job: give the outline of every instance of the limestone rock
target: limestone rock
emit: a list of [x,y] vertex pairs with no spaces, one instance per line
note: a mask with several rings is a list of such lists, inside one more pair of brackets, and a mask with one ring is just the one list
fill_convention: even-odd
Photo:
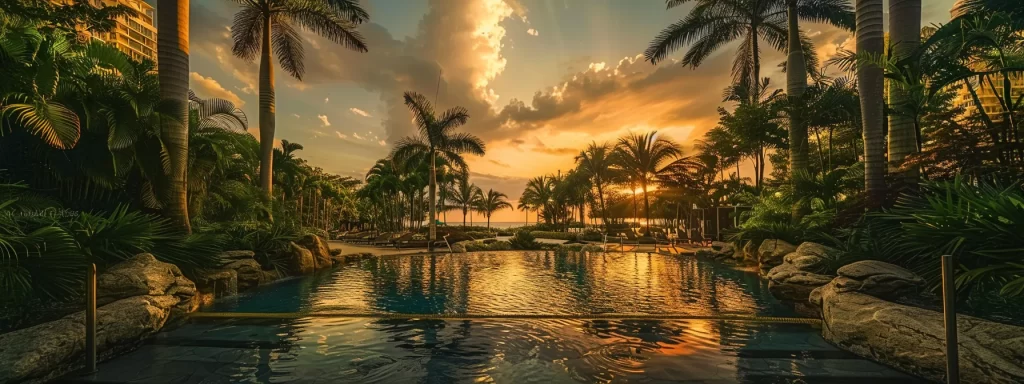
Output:
[[255,257],[255,252],[248,250],[236,250],[232,251],[226,251],[221,253],[216,257],[219,262],[218,266],[221,267],[225,266],[239,260],[243,260],[252,259]]
[[[944,381],[945,369],[945,337],[942,313],[895,303],[848,289],[839,288],[837,281],[845,277],[841,276],[831,283],[815,290],[811,295],[810,302],[821,308],[824,325],[822,329],[824,338],[842,348],[864,357],[879,361],[936,382]],[[960,372],[962,383],[1020,383],[1024,380],[1024,327],[996,323],[960,314],[957,318],[959,341]],[[870,270],[859,266],[852,269],[858,274]],[[880,275],[871,273],[867,277]]]
[[306,235],[297,242],[298,245],[310,251],[313,259],[313,265],[314,269],[320,269],[331,268],[333,264],[331,257],[330,249],[326,242],[321,237],[314,235]]
[[760,271],[763,277],[774,267],[782,264],[784,256],[788,254],[796,251],[796,247],[782,240],[768,239],[762,242],[757,251],[758,256],[757,259]]
[[800,269],[797,265],[789,263],[785,263],[771,269],[767,276],[769,283],[769,290],[776,297],[782,300],[802,303],[807,301],[812,291],[832,281],[833,276],[814,273],[815,272]]
[[142,253],[122,262],[114,265],[97,277],[97,305],[101,306],[122,299],[135,296],[146,295],[154,296],[169,295],[177,297],[180,301],[177,305],[180,311],[189,312],[195,309],[198,304],[194,283],[184,277],[179,268],[175,265],[158,261],[152,254]]
[[[28,380],[46,381],[80,368],[85,345],[84,312],[79,312],[58,320],[0,335],[0,382],[18,382]],[[147,338],[157,332],[169,322],[180,319],[181,299],[174,295],[141,295],[114,301],[97,309],[97,349],[102,356],[134,348]]]
[[231,269],[220,269],[218,270],[206,270],[198,271],[196,278],[196,286],[199,292],[210,295],[214,298],[233,296],[238,293],[238,275],[237,270]]
[[925,283],[923,279],[915,274],[901,267],[880,261],[866,260],[849,264],[838,269],[839,278],[835,279],[836,288],[841,292],[860,292],[883,299],[893,299],[916,293]]
[[716,259],[723,259],[732,258],[736,252],[736,248],[734,244],[725,242],[715,241],[711,243],[712,257]]
[[265,282],[262,266],[256,261],[252,259],[243,259],[234,262],[223,267],[225,269],[233,270],[236,272],[237,290],[239,292],[245,291],[253,288]]
[[287,251],[288,262],[289,266],[289,273],[296,275],[304,275],[313,273],[316,268],[316,262],[311,251],[293,242],[291,242]]
[[746,242],[743,248],[743,260],[748,261],[752,261],[756,262],[758,258],[758,249],[760,244],[755,242],[751,240]]

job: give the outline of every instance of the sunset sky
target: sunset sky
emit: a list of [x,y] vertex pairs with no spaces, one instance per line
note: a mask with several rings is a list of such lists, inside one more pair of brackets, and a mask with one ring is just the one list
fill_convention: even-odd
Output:
[[[386,156],[395,140],[414,133],[410,113],[400,99],[404,91],[417,91],[437,100],[438,109],[461,105],[469,110],[471,118],[464,130],[480,136],[487,144],[487,156],[468,158],[472,173],[471,180],[486,190],[492,188],[518,199],[527,178],[572,168],[574,155],[591,140],[608,141],[630,131],[657,130],[687,146],[715,125],[722,91],[730,82],[730,68],[735,45],[719,51],[695,71],[672,60],[655,66],[643,61],[642,52],[659,31],[688,14],[690,5],[666,11],[663,0],[362,0],[372,22],[359,27],[369,46],[369,53],[354,53],[310,33],[304,33],[306,74],[302,82],[277,71],[277,137],[306,146],[298,155],[327,171],[362,179],[373,162]],[[258,125],[257,62],[249,63],[231,56],[229,29],[237,4],[224,0],[191,0],[191,86],[199,96],[229,99],[246,111],[254,134]],[[841,48],[854,49],[853,36],[830,27],[812,24],[802,26],[813,38],[823,62]],[[946,22],[954,0],[929,0],[925,2],[924,25]],[[785,57],[777,51],[763,50],[762,76],[771,77],[773,86],[783,86],[784,76],[777,65]],[[521,212],[506,211],[496,214],[493,221],[523,221]],[[669,57],[682,58],[683,50]]]

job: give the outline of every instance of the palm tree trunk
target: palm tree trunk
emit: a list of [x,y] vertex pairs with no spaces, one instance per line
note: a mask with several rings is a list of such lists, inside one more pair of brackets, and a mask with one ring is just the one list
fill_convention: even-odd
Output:
[[751,89],[750,101],[752,105],[758,105],[760,100],[758,96],[760,92],[760,67],[758,31],[759,27],[759,23],[752,23],[750,32],[751,34],[751,46],[752,64],[753,66],[749,81],[751,81],[750,89]]
[[599,182],[597,187],[598,191],[601,210],[602,223],[605,228],[606,233],[608,229],[607,211],[605,206],[605,202],[603,196],[603,188]]
[[[870,207],[876,208],[881,205],[886,193],[885,178],[885,139],[883,134],[884,116],[884,81],[882,68],[861,62],[858,66],[858,89],[860,96],[864,143],[865,163],[865,187]],[[882,55],[884,50],[884,40],[883,21],[884,13],[882,0],[856,0],[856,41],[857,53],[861,55],[870,55],[876,57]]]
[[[903,59],[913,54],[920,44],[922,11],[921,0],[890,0],[889,11],[890,38],[892,46],[892,57],[897,60]],[[896,173],[907,156],[917,152],[917,136],[915,123],[916,117],[897,112],[889,114],[889,173]],[[909,96],[906,91],[890,81],[889,92],[890,105],[897,106],[907,103]],[[909,170],[904,175],[905,181],[912,183],[917,179],[917,170]]]
[[641,181],[641,185],[643,192],[644,203],[646,232],[649,234],[650,232],[650,220],[649,201],[646,181]]
[[434,243],[436,239],[436,178],[436,157],[434,153],[431,153],[431,163],[429,185],[429,233],[428,240],[429,238],[428,251],[433,252],[434,248]]
[[[795,192],[799,195],[804,191],[797,190],[797,175],[808,173],[808,129],[806,120],[803,115],[806,108],[804,97],[807,86],[807,73],[805,57],[800,37],[799,18],[797,11],[797,0],[787,0],[788,18],[788,28],[787,92],[791,107],[789,132],[790,150],[790,169],[791,181]],[[806,204],[797,203],[793,207],[792,215],[795,222],[811,208]]]
[[167,148],[170,167],[166,170],[168,183],[165,202],[166,213],[176,225],[187,233],[191,232],[188,208],[187,191],[188,135],[189,33],[189,0],[158,0],[158,73],[161,99],[173,101],[174,117],[162,119],[161,138]]
[[268,201],[272,199],[273,154],[276,124],[276,100],[273,64],[272,60],[273,52],[271,41],[271,19],[267,16],[263,21],[261,55],[259,81],[259,127],[261,152],[260,185]]

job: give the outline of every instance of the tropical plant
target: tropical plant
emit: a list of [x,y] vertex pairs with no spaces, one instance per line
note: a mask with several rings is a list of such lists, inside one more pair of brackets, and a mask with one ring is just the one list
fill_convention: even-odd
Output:
[[273,156],[276,122],[273,53],[277,51],[281,68],[290,75],[301,80],[305,72],[302,38],[296,27],[310,31],[346,48],[361,52],[368,50],[362,36],[355,28],[359,24],[368,21],[370,15],[359,5],[358,0],[338,0],[326,1],[304,0],[252,0],[238,3],[241,8],[235,16],[231,30],[233,44],[232,51],[235,56],[250,62],[260,56],[259,91],[259,125],[261,149],[260,185],[269,200],[272,196]]
[[512,209],[513,207],[507,200],[507,195],[503,193],[494,191],[493,189],[490,189],[482,195],[476,207],[476,209],[486,217],[488,230],[490,230],[490,223],[493,213],[505,209]]
[[[787,25],[786,0],[665,0],[669,9],[692,2],[696,4],[687,17],[667,27],[651,42],[644,55],[652,64],[661,61],[670,53],[689,44],[688,50],[682,61],[683,65],[696,68],[715,51],[737,39],[741,40],[733,62],[732,72],[735,83],[744,84],[754,89],[753,94],[758,94],[761,78],[761,40],[765,41],[773,48],[780,51],[787,50],[789,35]],[[852,30],[854,23],[852,11],[847,0],[800,0],[797,13],[801,19],[813,22],[822,22]],[[817,59],[809,39],[801,32],[801,42],[808,68],[816,68]]]
[[615,170],[612,163],[612,147],[607,144],[599,144],[592,142],[575,158],[579,171],[583,174],[590,178],[591,183],[596,189],[602,222],[607,228],[608,221],[605,200],[605,194],[604,190],[612,181],[616,179]]
[[665,137],[660,137],[655,130],[645,134],[638,134],[632,133],[619,139],[618,143],[615,149],[615,166],[638,184],[642,191],[644,200],[644,207],[647,231],[650,229],[650,203],[648,186],[654,183],[654,176],[662,171],[665,163],[682,155],[682,151],[677,144]]
[[189,218],[187,176],[189,153],[189,134],[188,130],[189,112],[189,0],[157,0],[157,26],[158,44],[157,55],[160,96],[164,103],[169,104],[169,113],[161,120],[160,135],[167,152],[165,213],[186,233],[192,232]]
[[520,250],[534,250],[541,249],[541,244],[533,237],[529,231],[522,230],[517,232],[510,240],[511,245],[513,249]]
[[419,137],[407,137],[397,141],[391,155],[398,161],[404,161],[418,157],[429,163],[429,238],[431,245],[436,239],[436,229],[437,207],[436,202],[438,166],[439,161],[456,168],[463,173],[468,173],[468,166],[462,156],[463,154],[484,155],[485,146],[482,140],[472,134],[454,132],[457,128],[465,124],[469,118],[468,112],[465,108],[457,107],[448,110],[437,116],[432,105],[423,95],[413,92],[405,92],[404,97],[406,105],[413,111],[419,132]]

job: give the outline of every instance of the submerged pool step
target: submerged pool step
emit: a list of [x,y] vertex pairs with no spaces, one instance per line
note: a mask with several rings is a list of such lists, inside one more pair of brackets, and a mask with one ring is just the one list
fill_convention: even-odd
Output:
[[448,314],[363,313],[355,313],[331,311],[311,312],[197,312],[190,314],[190,318],[197,319],[293,319],[317,317],[388,319],[411,320],[460,320],[523,319],[546,320],[689,320],[728,321],[762,323],[797,324],[820,325],[822,320],[815,318],[730,315],[722,315],[710,316],[670,313],[660,314],[638,313],[567,314],[526,314],[504,313]]

